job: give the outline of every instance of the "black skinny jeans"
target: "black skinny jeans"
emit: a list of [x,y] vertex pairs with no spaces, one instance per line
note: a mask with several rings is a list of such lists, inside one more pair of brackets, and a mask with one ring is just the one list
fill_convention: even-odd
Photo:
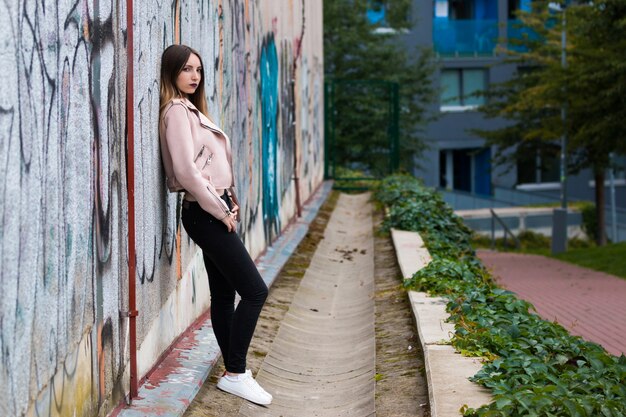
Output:
[[[211,299],[211,320],[218,344],[222,353],[226,371],[234,373],[244,373],[246,369],[246,356],[260,312],[268,294],[268,289],[249,254],[236,233],[228,231],[226,225],[202,209],[197,202],[183,201],[182,223],[189,236],[202,250],[206,269],[208,274]],[[234,308],[235,292],[240,293],[241,299],[236,309]],[[223,195],[224,199],[230,207],[230,201]]]

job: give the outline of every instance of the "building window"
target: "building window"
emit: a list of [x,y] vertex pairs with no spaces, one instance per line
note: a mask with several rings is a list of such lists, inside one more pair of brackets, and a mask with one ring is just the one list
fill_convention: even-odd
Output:
[[[486,19],[493,20],[497,20],[497,10],[498,0],[434,0],[434,18],[445,18],[451,20],[482,20]],[[530,0],[516,0],[519,2],[525,2]]]
[[559,150],[558,146],[553,146],[518,157],[517,164],[517,184],[558,183],[560,178],[560,167]]
[[516,14],[520,7],[520,0],[508,0],[508,18],[509,20],[513,20],[517,18]]
[[465,0],[451,0],[449,3],[449,9],[450,19],[455,20],[465,20],[474,19],[474,2]]
[[434,6],[434,14],[435,18],[443,18],[448,19],[449,17],[449,8],[448,1],[446,0],[436,0]]
[[619,179],[623,180],[626,179],[626,156],[621,155],[619,156],[614,156],[612,159],[612,167],[614,171],[614,173],[615,179]]
[[444,69],[441,73],[441,111],[458,111],[474,109],[480,105],[484,104],[484,97],[476,94],[486,89],[487,81],[487,71],[484,69]]
[[513,20],[517,19],[517,11],[530,12],[531,10],[531,0],[508,0],[508,19]]
[[440,174],[439,183],[441,187],[450,190],[455,190],[469,192],[484,195],[492,195],[491,182],[491,150],[488,148],[472,148],[470,149],[448,149],[440,150],[439,160]]

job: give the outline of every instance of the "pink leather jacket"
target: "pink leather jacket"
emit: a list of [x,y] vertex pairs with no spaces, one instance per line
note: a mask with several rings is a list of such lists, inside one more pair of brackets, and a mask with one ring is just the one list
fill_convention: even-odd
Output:
[[172,100],[163,110],[159,127],[161,153],[167,179],[167,185],[170,192],[185,191],[195,199],[203,209],[218,219],[226,217],[230,212],[226,204],[219,196],[222,191],[233,187],[233,178],[231,146],[228,136],[195,107],[188,99],[177,99]]

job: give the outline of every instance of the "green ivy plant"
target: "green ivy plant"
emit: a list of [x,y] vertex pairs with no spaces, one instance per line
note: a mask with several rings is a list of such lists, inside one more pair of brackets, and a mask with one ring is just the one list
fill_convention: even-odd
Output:
[[405,287],[448,298],[447,310],[455,327],[452,345],[464,355],[484,357],[484,367],[471,379],[493,391],[494,401],[477,409],[465,407],[461,409],[465,416],[626,416],[626,357],[609,355],[601,346],[571,335],[560,325],[540,319],[530,303],[519,299],[512,293],[496,286],[491,276],[475,255],[470,243],[471,232],[435,191],[426,187],[415,178],[405,175],[396,175],[384,178],[374,197],[389,208],[383,227],[387,230],[393,228],[420,232],[434,260],[405,282]]

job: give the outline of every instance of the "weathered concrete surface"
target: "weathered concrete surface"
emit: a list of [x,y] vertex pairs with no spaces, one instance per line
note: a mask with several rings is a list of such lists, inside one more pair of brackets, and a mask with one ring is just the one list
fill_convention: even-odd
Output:
[[185,335],[151,374],[139,389],[138,398],[134,400],[131,407],[121,410],[119,417],[142,417],[150,415],[169,417],[180,416],[198,391],[202,383],[219,357],[219,349],[212,328],[208,314],[198,323],[198,328]]
[[356,196],[341,195],[321,241],[257,377],[260,384],[273,394],[274,400],[270,406],[263,407],[245,402],[240,410],[240,416],[326,416],[330,417],[375,415],[375,361],[373,245],[371,210],[368,193]]
[[394,229],[392,235],[392,239],[397,252],[401,251],[411,253],[411,256],[398,257],[398,263],[405,279],[411,278],[414,273],[429,263],[432,259],[428,250],[425,246],[421,236],[417,233]]
[[431,345],[435,344],[448,343],[454,332],[454,324],[446,322],[449,316],[445,309],[447,302],[444,298],[438,297],[429,297],[426,293],[414,291],[409,291],[409,297],[412,309],[416,317],[418,332],[420,340],[423,345]]
[[431,405],[431,417],[461,416],[460,408],[466,404],[470,407],[477,408],[492,401],[491,392],[468,379],[477,373],[482,366],[479,359],[462,356],[451,345],[425,345],[424,352]]
[[[482,366],[478,359],[465,357],[457,353],[449,344],[454,331],[454,325],[445,322],[449,316],[445,309],[446,301],[440,297],[430,297],[425,293],[409,291],[409,295],[424,354],[429,393],[431,417],[461,416],[460,409],[465,404],[474,408],[489,403],[492,399],[489,391],[469,380]],[[410,277],[430,262],[430,256],[424,256],[425,247],[419,234],[414,232],[401,231],[393,229],[392,236],[403,277]]]

